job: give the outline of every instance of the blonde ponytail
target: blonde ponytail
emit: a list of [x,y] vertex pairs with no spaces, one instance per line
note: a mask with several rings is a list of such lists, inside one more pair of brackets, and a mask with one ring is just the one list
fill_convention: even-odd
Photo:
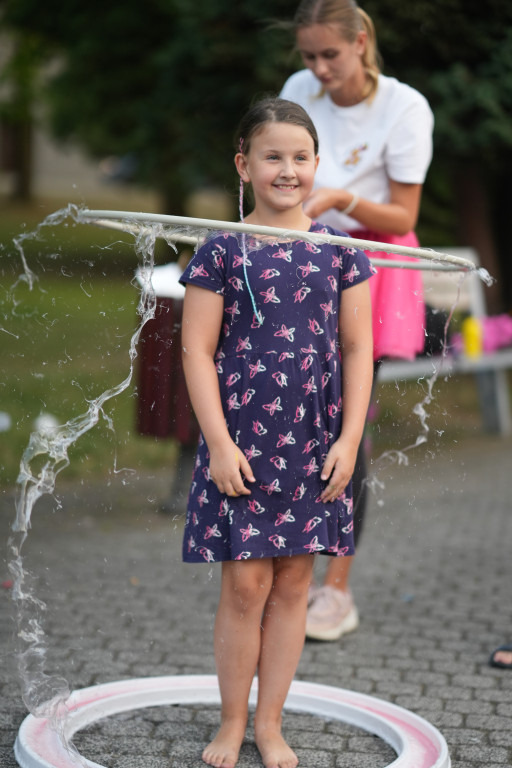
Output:
[[378,79],[380,72],[380,55],[378,51],[376,34],[374,25],[370,16],[362,9],[358,6],[357,11],[361,20],[362,26],[367,36],[366,47],[362,59],[363,66],[368,79],[364,94],[366,99],[371,102],[375,96],[378,86]]

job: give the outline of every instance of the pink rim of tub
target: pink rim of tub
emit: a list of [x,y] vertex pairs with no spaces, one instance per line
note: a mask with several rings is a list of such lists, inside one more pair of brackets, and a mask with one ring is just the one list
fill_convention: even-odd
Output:
[[[387,768],[450,768],[451,763],[446,742],[440,732],[426,720],[403,708],[375,697],[325,685],[294,680],[285,704],[287,710],[311,714],[356,726],[381,738],[395,750],[397,757]],[[70,740],[77,731],[98,720],[111,715],[152,706],[183,704],[220,704],[220,697],[216,675],[187,675],[132,679],[108,683],[74,691],[67,701],[59,725],[64,740]],[[22,723],[14,747],[16,759],[21,768],[76,768],[80,764],[95,768],[105,768],[81,755],[78,759],[69,751],[48,719],[28,715]],[[257,686],[255,681],[251,693],[251,704],[255,701]]]

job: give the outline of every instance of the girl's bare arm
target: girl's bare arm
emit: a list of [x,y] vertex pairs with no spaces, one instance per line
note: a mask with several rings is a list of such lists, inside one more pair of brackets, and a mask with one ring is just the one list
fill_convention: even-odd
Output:
[[220,492],[230,495],[251,493],[244,485],[242,474],[250,481],[254,480],[251,469],[243,453],[236,445],[229,434],[224,416],[214,358],[218,343],[223,317],[223,296],[193,285],[188,285],[185,294],[182,327],[182,348],[184,372],[191,402],[210,453],[210,473]]

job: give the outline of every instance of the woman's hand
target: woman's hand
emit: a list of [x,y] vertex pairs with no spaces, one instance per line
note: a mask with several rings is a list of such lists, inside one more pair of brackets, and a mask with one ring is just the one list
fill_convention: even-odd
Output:
[[244,484],[244,476],[250,483],[255,481],[251,468],[243,453],[233,441],[229,439],[210,449],[210,463],[209,467],[211,477],[220,492],[229,496],[250,495],[250,491]]
[[316,218],[326,211],[332,208],[342,210],[348,206],[352,199],[352,194],[346,190],[321,187],[323,188],[314,189],[303,205],[304,213],[312,219]]
[[[422,186],[418,184],[408,184],[389,180],[389,203],[375,203],[363,198],[357,198],[357,204],[350,212],[350,217],[358,221],[364,227],[379,232],[383,232],[398,235],[404,235],[414,229],[417,221],[421,197]],[[335,209],[341,213],[348,208],[353,201],[354,195],[346,189],[326,188],[322,187],[314,190],[303,205],[304,213],[312,219],[319,218],[326,210]]]
[[328,482],[328,484],[322,493],[320,498],[323,503],[333,501],[341,495],[350,481],[354,471],[355,463],[357,452],[357,446],[350,445],[340,437],[331,447],[328,453],[322,469],[321,479]]

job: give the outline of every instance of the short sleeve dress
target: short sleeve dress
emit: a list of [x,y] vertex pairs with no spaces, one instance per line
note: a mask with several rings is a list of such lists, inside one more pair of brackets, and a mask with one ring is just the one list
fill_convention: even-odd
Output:
[[[321,466],[330,447],[340,434],[342,421],[342,381],[338,334],[338,313],[342,291],[369,278],[374,272],[366,255],[360,250],[304,241],[269,243],[246,236],[245,257],[240,236],[219,232],[197,251],[180,280],[220,294],[224,296],[224,320],[215,357],[224,412],[230,435],[249,460],[256,482],[246,484],[252,495],[232,498],[220,493],[209,475],[209,452],[201,434],[188,501],[183,544],[184,562],[211,562],[316,553],[338,556],[354,554],[351,483],[337,500],[323,504],[319,497],[326,483],[320,480]],[[310,231],[342,235],[333,228],[313,222]],[[252,307],[251,292],[263,321],[260,325]]]

